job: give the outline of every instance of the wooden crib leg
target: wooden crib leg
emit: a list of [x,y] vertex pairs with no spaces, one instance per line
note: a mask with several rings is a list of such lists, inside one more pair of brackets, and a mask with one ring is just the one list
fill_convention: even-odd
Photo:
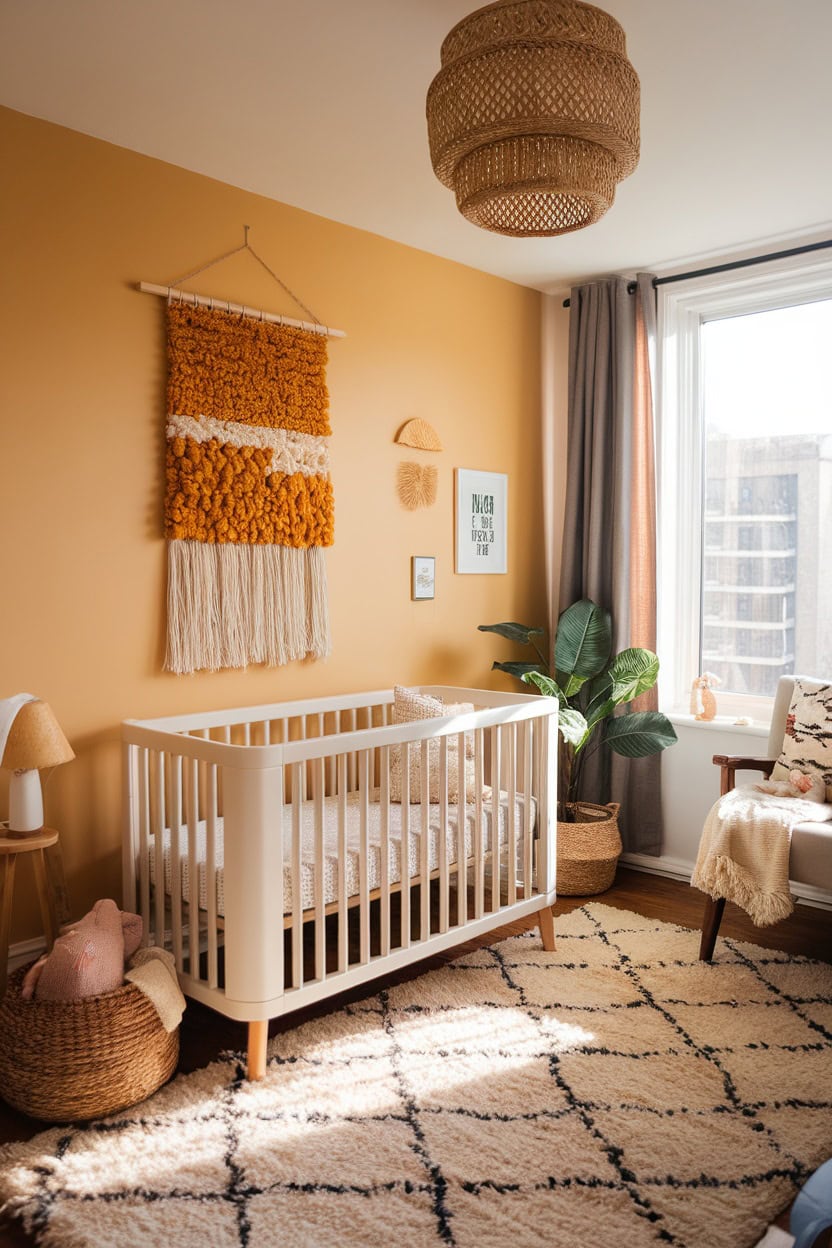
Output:
[[556,947],[553,914],[552,909],[548,906],[544,906],[539,912],[539,924],[542,942],[544,950],[549,951],[555,951]]
[[260,1081],[264,1076],[266,1068],[268,1035],[268,1020],[249,1021],[248,1028],[247,1067],[249,1081]]

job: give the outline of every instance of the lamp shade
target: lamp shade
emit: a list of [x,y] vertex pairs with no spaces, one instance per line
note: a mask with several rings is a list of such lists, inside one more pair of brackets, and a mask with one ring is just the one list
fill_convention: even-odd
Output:
[[609,14],[582,0],[498,0],[471,13],[451,30],[441,47],[441,67],[426,96],[430,155],[437,178],[455,192],[459,212],[474,224],[511,237],[560,235],[596,222],[612,204],[617,183],[635,169],[639,156],[640,81],[627,58],[624,30]]
[[25,771],[53,767],[72,760],[75,756],[49,704],[41,700],[24,703],[18,711],[11,726],[0,766],[15,771]]

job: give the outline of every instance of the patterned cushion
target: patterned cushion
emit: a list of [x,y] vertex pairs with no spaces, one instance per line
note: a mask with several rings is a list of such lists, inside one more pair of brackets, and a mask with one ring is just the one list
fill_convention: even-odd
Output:
[[827,801],[832,801],[832,684],[806,680],[796,680],[787,717],[783,747],[772,774],[773,779],[785,779],[793,768],[815,775],[822,776],[827,787]]
[[[475,709],[472,703],[443,703],[441,699],[405,687],[395,686],[393,723],[412,722],[431,718],[472,713]],[[456,804],[459,794],[458,735],[451,735],[447,739],[448,801]],[[440,745],[438,740],[431,740],[428,747],[429,783],[429,801],[436,802],[440,801]],[[422,752],[420,742],[408,746],[410,773],[410,803],[421,802],[421,766]],[[392,747],[390,766],[390,801],[403,802],[403,756],[401,747]],[[472,732],[465,735],[464,780],[466,801],[476,801]]]

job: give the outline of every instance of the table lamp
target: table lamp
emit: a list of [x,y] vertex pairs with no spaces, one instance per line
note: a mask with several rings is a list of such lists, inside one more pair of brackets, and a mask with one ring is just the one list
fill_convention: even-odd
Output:
[[0,766],[12,771],[9,789],[9,834],[24,836],[42,829],[44,821],[42,794],[39,770],[71,761],[75,755],[60,727],[49,704],[41,700],[34,700],[24,704],[18,711],[11,726]]

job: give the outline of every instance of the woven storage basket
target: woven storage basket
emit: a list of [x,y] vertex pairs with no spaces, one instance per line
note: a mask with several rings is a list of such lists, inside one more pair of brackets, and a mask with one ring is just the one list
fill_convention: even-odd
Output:
[[145,1099],[173,1074],[178,1060],[179,1032],[166,1033],[154,1005],[134,984],[127,984],[112,992],[75,1001],[61,1002],[25,1000],[20,996],[25,967],[10,976],[7,992],[0,1005],[0,1096],[10,1105],[33,1117],[52,1122],[76,1121],[109,1115]]
[[557,822],[557,891],[559,895],[575,896],[592,895],[606,891],[613,883],[619,857],[623,848],[619,832],[617,815],[620,808],[618,803],[611,803],[607,806],[581,802],[579,807],[582,818],[579,822]]

